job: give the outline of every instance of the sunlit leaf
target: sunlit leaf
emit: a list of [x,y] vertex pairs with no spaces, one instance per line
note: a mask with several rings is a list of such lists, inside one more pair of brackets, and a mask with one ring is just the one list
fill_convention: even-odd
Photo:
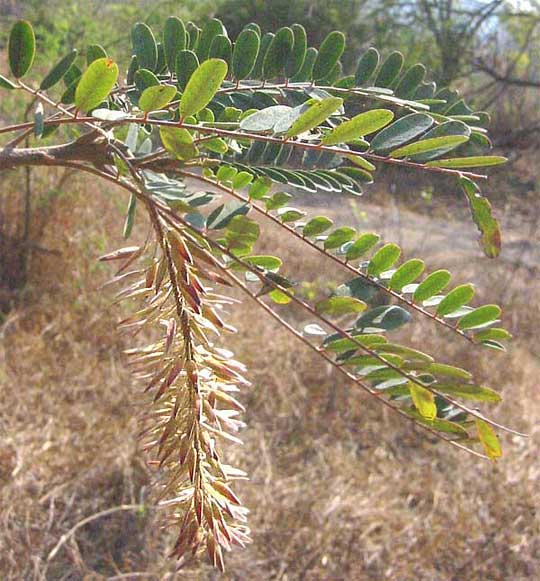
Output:
[[377,109],[360,114],[341,124],[325,135],[321,140],[324,145],[334,145],[340,143],[348,143],[358,138],[369,134],[379,130],[386,126],[393,120],[394,116],[392,111],[384,109]]
[[78,110],[89,111],[93,109],[106,99],[114,87],[119,73],[118,66],[110,58],[104,58],[93,61],[83,74],[77,86],[75,93],[75,104]]
[[343,100],[338,97],[328,97],[315,103],[294,122],[286,134],[287,138],[293,137],[300,134],[308,131],[320,125],[337,110],[342,106]]
[[445,270],[437,270],[427,276],[417,288],[414,293],[413,296],[414,301],[418,302],[422,302],[430,298],[438,293],[442,290],[449,284],[451,277],[450,271]]
[[169,85],[162,84],[146,88],[139,99],[139,108],[145,112],[156,111],[165,107],[173,100],[177,93],[177,89]]
[[477,418],[475,419],[478,436],[486,454],[492,461],[495,461],[502,456],[502,452],[498,437],[491,426],[482,419]]
[[493,258],[497,257],[500,253],[502,243],[499,222],[493,217],[490,202],[484,197],[480,193],[478,186],[468,178],[462,177],[460,183],[467,197],[473,219],[481,234],[480,242],[484,252],[488,257]]
[[454,312],[464,305],[466,305],[474,297],[474,287],[470,284],[463,284],[453,289],[439,304],[436,311],[438,315],[442,316],[450,314]]
[[180,101],[180,110],[183,117],[194,115],[206,107],[213,98],[226,76],[227,72],[227,64],[223,61],[219,59],[209,59],[201,64],[195,71],[190,78]]

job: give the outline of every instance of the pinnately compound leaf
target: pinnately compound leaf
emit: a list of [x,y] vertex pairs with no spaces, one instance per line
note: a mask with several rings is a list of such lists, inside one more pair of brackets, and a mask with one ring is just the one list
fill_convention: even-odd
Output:
[[28,71],[32,65],[35,54],[35,37],[33,29],[29,22],[25,20],[19,20],[13,26],[10,33],[8,47],[8,56],[10,68],[13,74],[17,79],[23,77]]
[[245,28],[239,34],[234,45],[232,60],[232,71],[234,78],[241,80],[247,78],[254,68],[260,46],[260,37],[255,31]]
[[194,115],[206,107],[213,98],[220,87],[227,74],[227,65],[223,60],[217,59],[209,59],[201,64],[195,71],[190,78],[180,101],[180,110],[183,117]]
[[114,86],[118,77],[118,66],[109,58],[103,58],[92,62],[83,74],[77,86],[75,93],[75,104],[77,109],[88,112],[96,107],[107,98]]

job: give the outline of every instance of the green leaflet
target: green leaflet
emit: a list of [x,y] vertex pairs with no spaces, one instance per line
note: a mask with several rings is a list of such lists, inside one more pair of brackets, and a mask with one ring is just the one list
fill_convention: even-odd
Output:
[[165,22],[163,36],[164,53],[167,66],[170,72],[175,72],[176,68],[176,61],[178,52],[186,48],[186,31],[185,26],[182,20],[175,16],[170,16]]
[[77,49],[73,49],[70,53],[63,57],[50,71],[42,81],[39,89],[44,91],[49,89],[52,87],[62,79],[72,65],[76,58],[78,53]]
[[502,244],[499,222],[492,216],[491,207],[489,200],[482,196],[477,185],[469,179],[465,177],[460,177],[460,183],[468,200],[472,216],[475,223],[481,234],[480,242],[486,256],[493,258],[497,257],[500,253]]
[[146,69],[138,69],[134,75],[134,79],[135,85],[139,92],[141,93],[149,87],[158,86],[160,82],[156,75],[150,71]]
[[[424,140],[438,137],[442,137],[454,135],[459,135],[466,136],[470,138],[471,134],[470,128],[464,123],[460,121],[453,120],[441,123],[426,133],[423,137]],[[451,151],[460,144],[454,146],[453,144],[448,146],[442,146],[429,152],[411,156],[411,159],[416,162],[423,163],[441,156]]]
[[254,255],[250,256],[246,256],[243,260],[249,264],[260,267],[266,270],[272,271],[273,270],[277,270],[281,267],[282,263],[281,259],[273,256],[263,255]]
[[131,34],[133,51],[137,58],[140,67],[153,71],[156,69],[158,58],[158,52],[156,40],[150,28],[145,23],[139,22],[133,26]]
[[354,140],[379,130],[386,126],[393,120],[394,116],[392,111],[384,109],[377,109],[360,114],[341,124],[328,133],[322,138],[321,142],[326,145],[334,145],[340,143],[348,143]]
[[371,163],[362,157],[358,155],[347,155],[346,158],[363,169],[369,171],[374,171],[376,170],[376,166],[375,166]]
[[260,46],[260,37],[255,31],[245,28],[240,33],[235,43],[232,58],[232,71],[234,78],[241,80],[247,78],[254,68]]
[[196,50],[196,53],[201,63],[207,59],[208,60],[210,48],[215,37],[219,35],[226,35],[226,31],[221,21],[217,19],[213,18],[207,22],[203,28],[199,38]]
[[511,339],[512,335],[506,330],[502,328],[492,328],[488,329],[483,329],[475,332],[474,337],[476,341],[504,340]]
[[400,291],[406,285],[414,281],[423,273],[425,266],[424,261],[417,259],[411,259],[400,266],[392,276],[388,284],[388,287],[393,290]]
[[201,29],[192,22],[191,21],[186,24],[186,34],[187,32],[186,41],[187,41],[186,48],[188,50],[195,51],[198,45],[201,32]]
[[206,107],[213,98],[220,87],[227,74],[227,64],[223,61],[219,59],[211,59],[202,63],[194,72],[188,82],[180,102],[180,112],[183,117],[194,115]]
[[123,236],[126,240],[130,236],[133,229],[135,218],[137,199],[135,195],[131,194],[129,199],[126,218],[124,225],[123,232]]
[[224,35],[217,35],[213,40],[210,48],[209,55],[210,58],[218,58],[226,62],[229,67],[232,59],[232,44],[228,37]]
[[297,74],[292,77],[291,82],[305,82],[310,80],[312,76],[313,68],[318,55],[318,52],[316,48],[311,47],[307,50],[303,64],[300,70]]
[[424,113],[412,113],[401,118],[384,129],[375,136],[371,142],[371,149],[376,152],[394,149],[412,140],[431,127],[433,120],[430,116]]
[[496,321],[501,316],[501,310],[499,306],[495,305],[485,305],[475,309],[471,312],[463,316],[458,322],[458,328],[463,330],[468,329],[473,329]]
[[194,158],[198,153],[197,147],[193,143],[193,139],[188,130],[182,128],[165,126],[160,128],[160,135],[164,148],[177,158],[182,160]]
[[100,58],[104,58],[108,56],[105,50],[101,45],[97,44],[93,44],[88,47],[86,54],[87,65],[88,67],[91,63]]
[[315,103],[298,118],[292,125],[286,133],[287,138],[293,137],[310,130],[320,125],[337,110],[343,105],[343,100],[338,97],[328,97]]
[[166,106],[174,99],[177,93],[177,89],[169,85],[160,84],[146,88],[141,95],[139,101],[139,108],[146,113],[164,108]]
[[83,74],[77,85],[75,92],[75,104],[78,110],[89,111],[95,108],[108,97],[115,84],[119,74],[118,67],[110,58],[103,58],[92,62]]
[[453,289],[439,304],[436,311],[437,315],[442,316],[448,315],[454,312],[471,301],[474,295],[474,287],[470,284],[463,284]]
[[[224,239],[226,244],[229,249],[234,251],[236,255],[245,255],[251,253],[253,247],[259,236],[260,229],[257,223],[250,219],[245,214],[250,208],[244,210],[237,204],[237,211],[232,213],[229,211],[226,217],[227,224]],[[265,275],[269,277],[274,273],[269,272]],[[235,207],[232,203],[230,206]]]
[[249,190],[249,198],[254,199],[260,199],[264,196],[269,192],[272,186],[272,180],[267,177],[258,177],[252,184]]
[[338,287],[334,292],[335,296],[351,296],[366,301],[372,299],[378,291],[378,288],[368,280],[361,276],[350,280]]
[[277,212],[278,216],[283,223],[290,222],[298,220],[304,216],[305,216],[305,212],[302,211],[295,208],[289,207],[283,207],[279,208]]
[[260,44],[260,49],[258,53],[256,61],[250,76],[255,79],[262,79],[262,72],[263,64],[266,54],[271,43],[275,35],[269,32],[262,36]]
[[421,64],[415,64],[408,69],[399,82],[395,91],[396,96],[405,99],[409,99],[413,98],[417,88],[423,82],[426,72],[426,68]]
[[393,51],[382,64],[375,80],[374,85],[377,87],[385,88],[390,87],[401,71],[403,65],[404,59],[403,55],[398,51]]
[[426,300],[437,294],[447,286],[451,278],[450,272],[446,270],[439,270],[428,275],[416,289],[413,295],[413,300],[416,302],[421,302]]
[[472,156],[468,157],[448,159],[442,159],[428,162],[426,165],[433,167],[438,167],[450,169],[463,169],[479,167],[485,167],[503,164],[507,162],[507,158],[500,156]]
[[[212,229],[222,229],[228,226],[233,219],[238,216],[243,216],[248,213],[250,208],[248,204],[234,200],[235,201],[228,202],[219,206],[209,214],[206,223],[207,228]],[[232,229],[236,232],[239,231]]]
[[355,76],[355,83],[357,86],[361,86],[368,82],[379,64],[379,53],[375,48],[371,47],[363,54],[358,63]]
[[429,363],[433,362],[433,358],[430,356],[420,351],[397,344],[391,343],[386,343],[376,347],[378,348],[376,349],[378,353],[390,353],[394,354],[399,355],[408,360],[418,361],[422,362]]
[[437,137],[424,139],[397,149],[390,152],[389,155],[395,158],[410,157],[418,154],[430,152],[442,149],[443,148],[451,148],[456,147],[468,141],[468,136],[460,135],[454,135],[452,136]]
[[334,316],[339,316],[347,314],[356,313],[364,311],[367,307],[366,303],[354,297],[338,296],[334,296],[318,302],[315,307],[317,312],[323,314],[328,314]]
[[182,50],[177,53],[176,66],[177,84],[180,90],[184,91],[191,77],[199,65],[198,59],[195,53],[190,50]]
[[388,243],[377,251],[370,261],[367,268],[367,273],[372,276],[379,276],[384,271],[389,269],[398,259],[401,253],[401,249],[396,244]]
[[355,229],[348,227],[340,227],[332,232],[326,239],[324,242],[324,246],[325,250],[328,250],[340,247],[341,246],[355,237],[356,233]]
[[292,51],[294,42],[294,35],[292,29],[288,27],[281,27],[275,34],[270,43],[263,62],[262,73],[264,79],[269,79],[277,77],[282,71]]
[[309,221],[303,228],[302,232],[303,236],[308,237],[318,236],[330,228],[333,224],[332,220],[324,216],[317,216]]
[[482,401],[498,403],[502,399],[499,393],[489,388],[470,384],[450,383],[442,382],[433,383],[433,388],[442,393],[475,401]]
[[432,420],[428,420],[424,418],[417,412],[415,410],[411,411],[406,410],[407,414],[412,417],[420,423],[427,426],[437,431],[458,435],[460,439],[465,439],[469,437],[468,433],[462,426],[457,423],[450,421],[438,418]]
[[302,68],[306,56],[307,46],[307,37],[305,29],[301,24],[293,24],[291,28],[294,38],[293,47],[285,66],[285,73],[288,78],[294,77]]
[[435,398],[433,393],[426,389],[417,385],[409,381],[408,386],[411,397],[415,407],[420,415],[427,420],[434,420],[437,414],[437,407],[435,403]]
[[241,189],[248,186],[253,180],[254,176],[250,173],[245,171],[242,171],[237,173],[235,177],[233,178],[232,183],[233,189]]
[[336,65],[344,50],[345,46],[345,37],[343,33],[339,31],[333,31],[328,34],[319,48],[319,51],[312,70],[312,78],[317,81],[325,78],[332,70]]
[[355,260],[361,257],[380,241],[380,236],[376,234],[372,233],[363,233],[347,250],[346,256],[347,260]]
[[409,322],[412,319],[410,313],[401,307],[395,305],[385,306],[375,307],[363,314],[355,323],[355,328],[362,329],[375,329],[379,332],[386,331],[392,331]]
[[477,418],[475,420],[478,436],[486,454],[494,463],[498,458],[502,456],[502,450],[497,436],[492,427],[488,423],[483,420]]
[[24,77],[31,67],[35,56],[35,37],[33,29],[29,22],[25,20],[19,20],[11,28],[8,45],[8,58],[11,71],[17,79]]

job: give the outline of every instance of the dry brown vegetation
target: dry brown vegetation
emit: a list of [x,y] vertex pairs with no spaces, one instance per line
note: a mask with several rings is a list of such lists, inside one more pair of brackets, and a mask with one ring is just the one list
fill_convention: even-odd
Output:
[[[363,227],[382,231],[388,239],[400,241],[409,257],[420,255],[439,267],[449,267],[458,278],[477,281],[480,301],[504,301],[506,324],[517,336],[507,355],[475,349],[420,323],[406,329],[412,344],[440,354],[440,359],[471,367],[481,379],[502,390],[506,399],[496,412],[500,420],[530,434],[530,439],[505,438],[505,455],[495,467],[414,432],[408,423],[386,412],[332,374],[329,368],[248,303],[232,311],[232,321],[241,331],[229,344],[248,367],[252,387],[243,394],[248,425],[243,448],[231,450],[235,461],[252,476],[240,492],[251,513],[254,544],[228,557],[226,579],[430,579],[536,579],[540,577],[540,467],[538,463],[540,395],[537,384],[540,368],[536,331],[540,322],[540,291],[538,283],[538,238],[527,248],[522,241],[536,230],[536,217],[509,203],[504,209],[507,245],[500,261],[484,260],[474,243],[473,225],[465,217],[447,222],[442,213],[432,221],[389,200],[375,207],[373,197],[356,206],[368,216]],[[137,442],[138,389],[122,364],[123,339],[114,328],[121,311],[110,305],[113,289],[97,290],[111,273],[94,259],[119,244],[124,200],[118,192],[74,179],[54,202],[41,245],[61,251],[61,256],[34,254],[29,285],[0,328],[0,577],[4,579],[215,579],[219,576],[204,565],[189,561],[176,575],[166,553],[170,538],[158,529],[159,517],[147,500],[153,475]],[[286,261],[285,273],[301,270],[314,285],[305,291],[314,292],[339,275],[317,255],[298,252],[295,246],[271,248]],[[306,320],[286,306],[284,311],[298,326]],[[335,212],[350,223],[354,215],[347,206]]]

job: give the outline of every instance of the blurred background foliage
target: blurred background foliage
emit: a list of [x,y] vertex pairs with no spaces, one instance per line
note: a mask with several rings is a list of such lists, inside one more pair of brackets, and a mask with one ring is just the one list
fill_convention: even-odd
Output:
[[[488,194],[503,225],[504,242],[502,258],[491,262],[479,256],[469,222],[453,188],[442,182],[419,182],[415,173],[397,178],[390,170],[353,206],[333,206],[325,195],[310,199],[311,211],[329,213],[341,224],[374,230],[399,243],[408,256],[420,255],[431,265],[449,269],[477,283],[479,300],[503,304],[506,324],[517,337],[508,356],[471,352],[468,346],[441,341],[430,327],[408,336],[413,347],[439,341],[451,360],[513,392],[499,410],[501,422],[532,434],[529,440],[508,441],[506,456],[495,469],[430,443],[345,387],[251,308],[235,309],[233,324],[245,331],[230,343],[249,368],[253,387],[243,396],[248,410],[244,449],[234,458],[253,478],[242,492],[253,513],[254,545],[228,559],[229,579],[368,579],[540,579],[540,471],[538,464],[540,433],[539,351],[536,339],[540,322],[539,254],[540,195],[540,1],[516,0],[0,0],[0,53],[4,52],[11,23],[22,16],[32,21],[39,46],[37,67],[44,73],[69,48],[101,43],[125,68],[129,52],[129,29],[136,20],[146,21],[159,35],[165,17],[172,13],[200,24],[214,16],[223,20],[232,38],[249,22],[257,22],[265,32],[299,21],[305,26],[310,44],[317,45],[330,30],[342,30],[348,38],[344,66],[349,69],[367,46],[403,52],[409,63],[423,62],[436,80],[454,84],[478,108],[491,112],[494,153],[508,155],[511,163],[493,173]],[[112,296],[97,289],[111,274],[95,258],[120,243],[125,201],[102,185],[65,171],[41,170],[3,174],[0,186],[0,310],[7,312],[0,326],[0,537],[0,579],[31,579],[47,567],[46,579],[215,579],[207,568],[191,562],[175,577],[164,551],[170,540],[159,533],[152,511],[125,509],[92,521],[80,529],[46,567],[47,556],[61,537],[83,520],[111,508],[144,502],[150,476],[136,438],[135,387],[121,364],[122,341],[113,329],[117,311],[109,306]],[[313,282],[305,293],[315,293],[335,275],[314,256],[305,257],[296,249],[270,246],[289,258],[286,268]],[[26,105],[3,92],[0,96],[0,121],[3,126],[24,115]]]

